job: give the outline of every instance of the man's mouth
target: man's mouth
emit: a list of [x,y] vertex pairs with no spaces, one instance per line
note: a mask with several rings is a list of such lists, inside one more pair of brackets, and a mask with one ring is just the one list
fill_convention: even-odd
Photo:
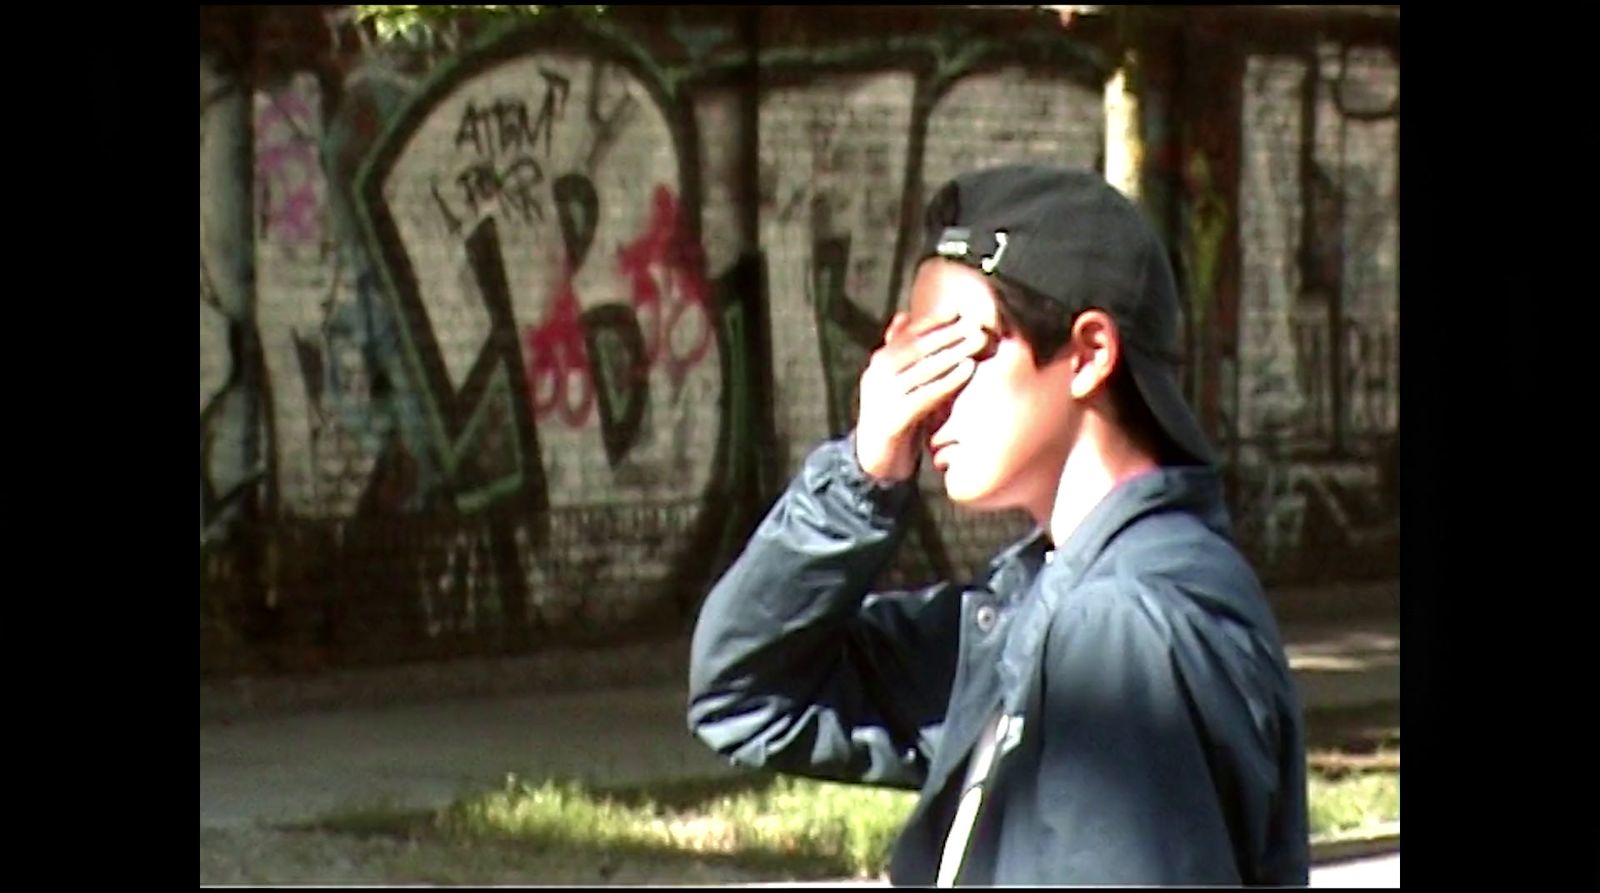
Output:
[[938,444],[930,445],[930,457],[933,465],[938,471],[943,471],[948,467],[949,451],[956,444],[952,440]]

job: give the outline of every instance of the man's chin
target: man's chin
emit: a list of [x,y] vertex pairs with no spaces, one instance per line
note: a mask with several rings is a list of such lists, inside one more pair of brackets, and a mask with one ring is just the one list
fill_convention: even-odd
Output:
[[975,486],[973,482],[962,480],[959,475],[952,475],[951,471],[945,470],[943,480],[945,493],[952,503],[964,508],[975,509],[988,508],[985,497],[989,495],[987,488]]
[[1023,507],[1016,497],[1015,488],[1007,485],[1005,481],[997,481],[987,477],[975,479],[969,477],[965,478],[954,469],[947,469],[943,474],[944,492],[951,503],[966,510],[990,512],[1003,512]]

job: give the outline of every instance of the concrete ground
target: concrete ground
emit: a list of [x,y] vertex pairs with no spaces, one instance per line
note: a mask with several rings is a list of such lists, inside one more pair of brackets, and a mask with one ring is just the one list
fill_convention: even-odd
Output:
[[1386,855],[1317,867],[1312,870],[1311,887],[1351,888],[1400,887],[1400,853]]

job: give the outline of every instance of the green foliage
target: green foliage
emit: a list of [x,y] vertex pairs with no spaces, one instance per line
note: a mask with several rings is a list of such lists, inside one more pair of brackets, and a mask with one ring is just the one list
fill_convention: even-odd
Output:
[[607,6],[519,5],[356,5],[356,22],[371,25],[379,39],[386,42],[423,42],[457,17],[472,16],[503,20],[520,18],[530,20],[561,9],[573,14],[597,16],[605,13]]

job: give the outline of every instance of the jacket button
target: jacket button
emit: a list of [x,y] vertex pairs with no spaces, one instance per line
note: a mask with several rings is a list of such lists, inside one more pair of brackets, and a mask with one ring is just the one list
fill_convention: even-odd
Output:
[[982,632],[987,633],[992,629],[995,623],[997,615],[996,609],[992,605],[984,604],[979,607],[976,613],[975,619],[978,629]]

